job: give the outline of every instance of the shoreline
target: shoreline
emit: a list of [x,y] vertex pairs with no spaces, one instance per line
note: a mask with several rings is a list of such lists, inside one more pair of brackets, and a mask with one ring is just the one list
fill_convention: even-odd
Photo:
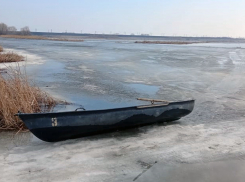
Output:
[[59,38],[53,38],[41,36],[26,35],[22,36],[24,35],[1,35],[0,37],[5,38],[19,39],[23,39],[38,40],[44,40],[59,41],[75,42],[82,42],[85,40],[79,39],[75,39]]
[[[25,125],[20,118],[15,117],[15,115],[19,110],[24,111],[24,113],[30,113],[49,112],[57,105],[59,101],[55,99],[37,86],[35,84],[26,71],[25,66],[23,69],[23,64],[19,63],[25,61],[24,58],[25,58],[22,54],[18,54],[14,51],[11,52],[5,49],[0,55],[0,88],[0,92],[2,96],[0,104],[1,111],[0,112],[0,130],[7,131],[20,131],[24,131],[27,129]],[[27,61],[27,55],[26,58]]]
[[192,44],[201,43],[212,43],[210,42],[193,42],[189,41],[191,42],[185,41],[135,41],[134,43],[149,44],[167,44],[182,45]]
[[19,62],[12,62],[0,63],[0,69],[5,69],[9,67],[24,66],[31,64],[32,65],[41,64],[45,64],[43,63],[47,60],[45,60],[41,57],[36,55],[23,50],[12,49],[8,48],[4,48],[3,54],[4,53],[13,52],[17,54],[22,55],[24,58],[24,60]]

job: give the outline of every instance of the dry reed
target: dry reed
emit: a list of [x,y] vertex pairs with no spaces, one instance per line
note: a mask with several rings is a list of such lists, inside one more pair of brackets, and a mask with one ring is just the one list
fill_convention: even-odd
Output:
[[186,44],[199,43],[197,42],[188,42],[182,41],[184,42],[176,41],[135,41],[135,43],[150,44]]
[[5,53],[0,53],[0,63],[4,63],[15,62],[24,61],[24,57],[12,52],[9,52]]
[[40,40],[44,40],[59,41],[64,41],[79,42],[83,42],[83,40],[79,39],[72,39],[58,38],[54,38],[41,36],[25,35],[2,35],[0,36],[4,38],[8,38],[23,39],[29,39]]
[[0,45],[0,52],[3,52],[3,49]]
[[0,74],[0,130],[22,130],[26,128],[23,123],[19,118],[13,115],[20,111],[26,113],[31,113],[46,112],[51,110],[57,103],[57,102],[43,91],[38,88],[33,86],[28,78],[26,74],[22,72],[18,66],[17,69],[9,68],[7,70],[7,74],[2,75]]

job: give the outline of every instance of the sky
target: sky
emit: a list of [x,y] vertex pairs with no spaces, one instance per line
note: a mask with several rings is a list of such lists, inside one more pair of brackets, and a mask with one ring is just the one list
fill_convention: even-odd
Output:
[[112,33],[127,34],[145,34],[171,36],[192,36],[245,37],[245,0],[68,0],[44,0],[40,1],[28,0],[0,0],[0,22],[6,23],[9,26],[14,26],[18,29],[28,25],[31,31],[46,32],[50,31],[55,32],[94,33],[101,34],[103,33],[108,34]]

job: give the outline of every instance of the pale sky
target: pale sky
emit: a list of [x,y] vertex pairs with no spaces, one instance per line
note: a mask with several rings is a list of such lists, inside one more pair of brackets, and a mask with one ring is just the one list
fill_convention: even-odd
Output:
[[129,34],[134,33],[158,35],[203,36],[218,36],[245,37],[245,0],[68,0],[44,0],[40,1],[30,0],[0,0],[0,22],[3,22],[10,26],[14,26],[18,29],[28,25],[31,31],[42,31],[46,32],[52,30],[54,32],[66,32],[85,33],[112,33]]

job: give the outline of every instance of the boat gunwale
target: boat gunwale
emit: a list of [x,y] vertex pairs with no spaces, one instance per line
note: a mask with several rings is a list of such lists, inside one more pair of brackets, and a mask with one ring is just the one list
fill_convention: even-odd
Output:
[[[167,107],[176,104],[182,104],[190,102],[195,102],[195,99],[190,100],[182,101],[170,102],[166,105],[160,105],[152,106],[152,104],[146,105],[142,105],[126,107],[118,108],[104,109],[94,110],[76,111],[69,111],[55,112],[37,113],[18,113],[14,115],[17,116],[27,116],[50,115],[54,115],[59,114],[57,115],[68,114],[78,114],[85,113],[83,114],[89,113],[93,113],[93,112],[97,113],[103,112],[118,111],[123,110],[136,109],[140,110],[151,109],[159,107]],[[138,108],[138,107],[141,106],[150,106],[152,107]]]

